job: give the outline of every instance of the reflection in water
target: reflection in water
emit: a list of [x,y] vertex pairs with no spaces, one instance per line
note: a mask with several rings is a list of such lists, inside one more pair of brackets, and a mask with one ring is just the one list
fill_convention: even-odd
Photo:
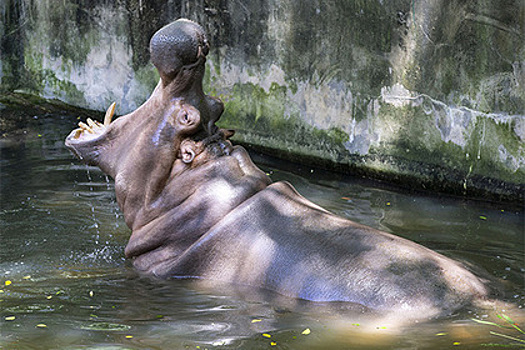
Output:
[[[212,290],[195,287],[190,281],[162,281],[137,275],[123,257],[129,234],[115,200],[112,182],[96,168],[79,165],[63,146],[63,139],[75,122],[75,118],[59,115],[44,115],[31,119],[26,128],[27,133],[1,140],[0,270],[2,274],[0,290],[1,326],[0,347],[27,349],[58,348],[180,349],[189,348],[267,348],[273,346],[294,349],[350,348],[355,349],[435,349],[450,348],[456,343],[465,348],[476,349],[487,343],[517,344],[511,340],[489,334],[493,331],[519,337],[519,333],[472,322],[470,318],[484,316],[465,310],[449,318],[416,325],[399,333],[374,323],[364,315],[353,313],[351,319],[336,317],[338,305],[318,307],[297,304],[294,308],[260,297],[235,296],[227,287]],[[288,180],[305,196],[336,214],[410,239],[459,260],[485,270],[492,279],[500,279],[505,299],[519,306],[525,305],[524,258],[524,213],[506,205],[405,194],[339,175],[294,166],[293,173],[287,170],[287,165],[256,157],[256,161],[276,180]]]

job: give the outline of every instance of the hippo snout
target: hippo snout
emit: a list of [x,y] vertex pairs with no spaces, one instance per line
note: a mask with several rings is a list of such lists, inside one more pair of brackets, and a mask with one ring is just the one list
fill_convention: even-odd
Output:
[[151,59],[158,71],[163,81],[168,82],[174,79],[179,72],[183,67],[195,64],[209,53],[209,45],[203,28],[198,24],[186,19],[181,19],[165,26],[155,33],[150,42],[150,47]]

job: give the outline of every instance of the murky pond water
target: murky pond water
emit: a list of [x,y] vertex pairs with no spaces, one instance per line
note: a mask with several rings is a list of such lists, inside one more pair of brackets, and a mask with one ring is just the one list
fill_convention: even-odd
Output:
[[[13,349],[234,349],[439,349],[454,348],[471,349],[502,344],[518,347],[525,338],[519,331],[473,322],[472,318],[484,316],[475,310],[464,310],[452,316],[418,324],[396,331],[360,319],[334,320],[328,311],[317,313],[307,308],[290,309],[267,301],[245,299],[228,292],[227,288],[214,291],[197,289],[186,281],[164,281],[139,276],[122,256],[130,233],[115,201],[113,183],[97,169],[79,164],[63,145],[63,140],[75,124],[76,117],[57,114],[32,116],[18,136],[1,140],[0,277],[0,348]],[[514,206],[402,193],[344,176],[274,162],[266,158],[255,157],[258,164],[276,180],[289,180],[305,197],[342,216],[405,237],[466,263],[484,269],[502,285],[505,300],[515,305],[512,314],[525,319],[522,311],[516,308],[525,306],[525,273],[524,211]],[[493,315],[487,315],[492,322],[506,323]]]

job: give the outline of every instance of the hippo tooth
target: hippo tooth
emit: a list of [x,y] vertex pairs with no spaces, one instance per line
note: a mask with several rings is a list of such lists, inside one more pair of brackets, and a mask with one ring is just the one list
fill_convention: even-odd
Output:
[[76,129],[76,131],[74,137],[76,139],[77,139],[81,136],[82,132],[82,129]]
[[90,117],[89,119],[88,117],[87,122],[89,126],[89,127],[94,128],[98,126],[95,121],[93,121]]
[[104,126],[108,127],[111,122],[113,116],[115,111],[116,103],[117,102],[113,102],[108,108],[105,115],[104,122]]
[[82,122],[78,122],[80,123],[78,124],[81,129],[93,134],[94,132],[89,126]]

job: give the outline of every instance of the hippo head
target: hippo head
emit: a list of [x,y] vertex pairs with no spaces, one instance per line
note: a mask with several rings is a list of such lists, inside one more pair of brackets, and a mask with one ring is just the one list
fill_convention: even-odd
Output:
[[[78,157],[88,164],[98,166],[106,173],[115,179],[118,201],[127,209],[141,207],[137,201],[150,201],[161,192],[173,165],[178,159],[190,162],[194,151],[185,148],[189,153],[181,152],[182,139],[189,138],[196,141],[223,135],[215,125],[223,110],[222,101],[204,94],[202,86],[206,56],[209,51],[209,46],[203,28],[191,21],[180,19],[162,28],[153,35],[150,44],[151,58],[160,75],[160,81],[152,94],[144,104],[136,110],[111,122],[116,104],[110,105],[103,123],[88,119],[87,123],[79,123],[79,128],[72,131],[66,140],[66,145]],[[136,209],[126,211],[127,221],[134,222]]]
[[[203,232],[239,202],[266,186],[269,182],[268,176],[255,167],[244,150],[233,147],[227,139],[232,135],[233,131],[219,130],[215,124],[224,109],[221,101],[204,94],[202,87],[205,57],[209,50],[206,38],[200,25],[187,20],[179,20],[159,30],[152,38],[150,47],[152,60],[160,75],[160,81],[149,99],[136,110],[111,122],[116,104],[110,105],[103,123],[89,119],[70,133],[65,142],[66,146],[79,158],[88,164],[97,166],[114,179],[117,200],[123,212],[127,224],[134,232],[125,253],[130,257],[142,256],[135,264],[144,271],[152,263],[147,252],[168,245],[169,254],[174,255],[183,245],[184,240],[190,241],[191,233]],[[206,215],[202,215],[202,206],[206,206]],[[155,261],[164,255],[155,253]],[[145,236],[147,243],[142,243]]]

